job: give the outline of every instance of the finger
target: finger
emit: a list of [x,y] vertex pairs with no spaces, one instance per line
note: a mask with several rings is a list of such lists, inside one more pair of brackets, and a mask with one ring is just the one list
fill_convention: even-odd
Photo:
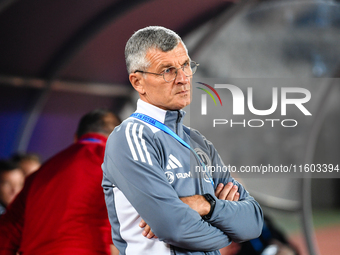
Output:
[[219,196],[219,199],[226,200],[227,200],[227,197],[229,193],[233,186],[233,184],[234,183],[230,182],[226,184],[222,190]]
[[139,227],[143,228],[147,225],[145,221],[144,222],[143,218],[139,224]]
[[148,225],[146,225],[142,233],[142,235],[146,237],[149,233],[151,230],[150,226]]
[[236,194],[238,190],[238,186],[234,185],[230,191],[226,199],[226,200],[233,201],[234,201],[235,194]]
[[223,183],[219,183],[219,184],[216,189],[215,191],[215,195],[218,199],[219,197],[219,196],[224,186],[224,184]]
[[233,201],[239,201],[240,195],[239,191],[238,193],[237,191],[234,197]]
[[153,232],[152,233],[151,229],[147,236],[147,238],[151,239],[152,238],[155,236]]
[[146,225],[142,234],[149,239],[153,238],[155,236],[153,232],[152,233],[151,229],[149,225]]

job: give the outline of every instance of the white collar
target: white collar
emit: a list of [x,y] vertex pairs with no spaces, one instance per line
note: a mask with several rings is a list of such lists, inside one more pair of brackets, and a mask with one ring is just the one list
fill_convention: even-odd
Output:
[[139,113],[141,113],[149,116],[164,124],[165,120],[166,113],[167,111],[148,103],[140,99],[138,99],[137,104],[137,110],[134,112]]

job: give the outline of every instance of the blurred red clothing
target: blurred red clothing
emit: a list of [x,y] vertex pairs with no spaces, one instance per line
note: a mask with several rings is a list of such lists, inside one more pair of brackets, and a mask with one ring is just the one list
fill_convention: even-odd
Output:
[[36,172],[27,178],[24,188],[9,207],[6,213],[0,217],[0,255],[8,254],[15,255],[17,250],[24,255],[51,254],[76,255],[110,254],[111,234],[103,191],[101,187],[102,175],[101,165],[103,161],[105,145],[107,138],[98,134],[92,133],[82,136],[78,142],[70,146],[49,160]]

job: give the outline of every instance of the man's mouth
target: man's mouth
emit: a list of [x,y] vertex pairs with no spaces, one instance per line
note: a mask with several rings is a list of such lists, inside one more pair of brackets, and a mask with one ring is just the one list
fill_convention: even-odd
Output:
[[182,90],[182,91],[175,93],[178,94],[186,94],[190,91],[188,90]]

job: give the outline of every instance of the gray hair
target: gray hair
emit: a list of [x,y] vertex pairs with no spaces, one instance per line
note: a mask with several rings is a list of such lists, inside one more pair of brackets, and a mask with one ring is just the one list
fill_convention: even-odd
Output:
[[147,52],[151,49],[158,49],[167,52],[173,50],[180,43],[182,43],[187,52],[186,47],[181,39],[178,34],[171,30],[160,26],[150,26],[139,30],[132,35],[128,41],[125,48],[125,57],[127,68],[129,74],[134,72],[137,70],[146,71],[150,64],[146,57]]

